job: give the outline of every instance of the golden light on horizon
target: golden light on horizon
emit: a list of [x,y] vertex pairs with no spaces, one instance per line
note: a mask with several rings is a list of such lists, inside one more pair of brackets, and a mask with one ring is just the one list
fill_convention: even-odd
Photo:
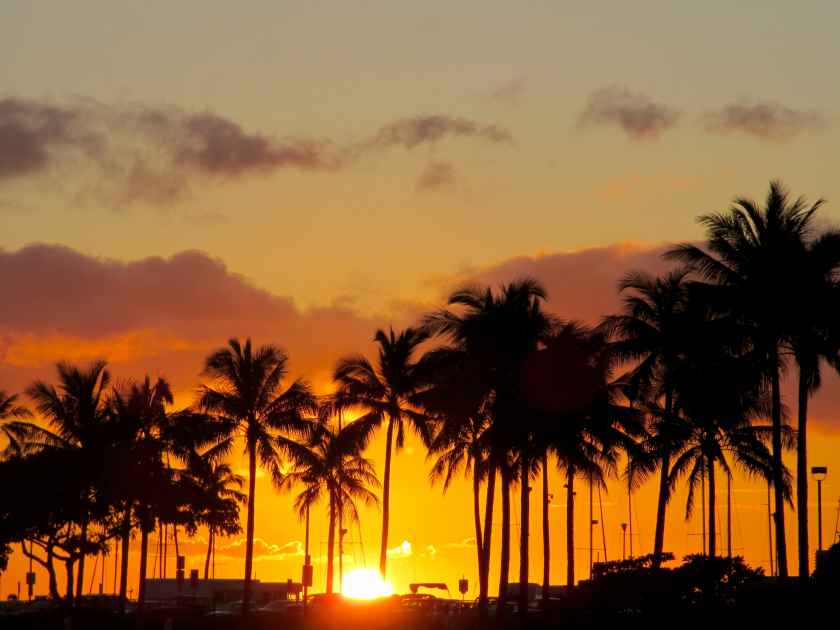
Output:
[[345,575],[343,579],[342,595],[351,599],[356,599],[369,600],[389,596],[393,594],[393,587],[391,583],[380,576],[379,572],[374,569],[361,568],[352,571]]

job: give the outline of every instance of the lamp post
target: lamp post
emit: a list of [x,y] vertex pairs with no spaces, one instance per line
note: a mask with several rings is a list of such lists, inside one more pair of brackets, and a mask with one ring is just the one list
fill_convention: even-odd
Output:
[[826,466],[815,466],[811,468],[811,472],[817,482],[818,510],[818,551],[822,551],[822,482],[827,477],[828,469]]

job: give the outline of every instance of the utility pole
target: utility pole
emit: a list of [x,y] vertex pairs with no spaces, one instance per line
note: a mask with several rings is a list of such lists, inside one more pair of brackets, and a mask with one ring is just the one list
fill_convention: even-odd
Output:
[[771,484],[768,480],[767,489],[768,526],[769,548],[769,553],[770,575],[775,577],[774,558],[773,529],[773,516],[771,504]]
[[629,556],[631,560],[634,556],[633,547],[632,505],[632,484],[631,477],[632,476],[628,475],[628,515],[629,537]]
[[731,474],[727,473],[727,556],[731,561],[732,555],[732,533],[731,510]]
[[593,507],[593,492],[592,475],[590,472],[589,477],[589,579],[592,580],[593,570],[593,533],[594,525],[598,522],[594,520]]

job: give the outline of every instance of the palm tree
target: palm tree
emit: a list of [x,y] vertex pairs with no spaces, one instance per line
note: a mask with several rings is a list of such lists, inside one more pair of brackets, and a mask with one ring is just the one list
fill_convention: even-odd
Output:
[[249,464],[245,570],[243,593],[243,609],[248,612],[251,598],[254,531],[255,487],[257,463],[268,469],[273,479],[279,481],[283,477],[280,455],[295,443],[294,437],[305,437],[310,429],[310,423],[305,420],[305,414],[317,412],[317,403],[306,381],[296,380],[283,391],[281,384],[287,373],[288,358],[278,347],[267,345],[253,349],[250,338],[242,346],[237,339],[231,339],[227,347],[217,350],[206,359],[203,374],[213,380],[210,384],[201,386],[197,405],[200,410],[214,415],[226,428],[229,437],[240,436],[244,439]]
[[455,476],[462,468],[466,477],[471,477],[473,496],[473,514],[479,579],[481,592],[486,597],[486,583],[480,579],[485,576],[480,502],[482,481],[486,478],[488,463],[487,431],[491,425],[484,391],[478,378],[479,373],[466,353],[459,349],[447,347],[427,353],[424,363],[430,374],[430,386],[415,399],[437,426],[429,447],[428,456],[436,458],[429,477],[432,482],[442,480],[445,493]]
[[738,198],[728,212],[703,215],[698,220],[707,229],[706,249],[690,244],[681,244],[665,255],[685,263],[706,280],[706,299],[721,312],[729,314],[737,320],[753,348],[752,352],[761,359],[761,371],[770,386],[772,431],[773,481],[775,505],[776,552],[779,577],[786,578],[788,574],[784,511],[784,485],[781,375],[785,362],[784,347],[790,338],[795,318],[792,312],[800,307],[796,300],[801,277],[799,262],[803,248],[813,227],[814,216],[822,202],[808,206],[802,197],[791,201],[781,182],[773,181],[763,208],[749,199]]
[[[757,424],[759,419],[768,415],[769,407],[767,393],[760,371],[755,370],[753,358],[741,351],[738,332],[729,319],[716,317],[706,305],[691,298],[686,314],[694,320],[693,335],[673,372],[675,403],[673,412],[678,415],[685,433],[680,448],[674,452],[675,460],[669,476],[669,485],[672,490],[680,478],[687,475],[689,484],[686,506],[686,520],[692,516],[696,486],[706,477],[708,484],[708,550],[711,557],[716,556],[716,465],[720,466],[728,477],[732,474],[728,459],[749,475],[768,480],[772,477],[772,456],[764,441],[772,435],[772,426]],[[789,496],[789,474],[785,471],[785,494]],[[791,441],[791,433],[784,431],[786,447]]]
[[616,472],[619,453],[623,451],[633,453],[636,446],[634,438],[642,433],[642,426],[637,412],[619,403],[622,382],[612,382],[612,375],[615,356],[609,342],[607,329],[592,329],[573,321],[562,324],[545,342],[544,369],[556,383],[551,402],[546,401],[542,406],[545,416],[537,437],[556,457],[559,465],[566,472],[567,510],[567,583],[573,586],[575,578],[574,545],[574,483],[576,476],[584,479],[605,489],[607,476]]
[[[102,427],[105,420],[106,405],[104,395],[110,381],[110,376],[104,361],[95,361],[85,369],[63,362],[57,364],[59,383],[57,388],[42,381],[36,381],[26,392],[34,402],[36,410],[40,416],[48,421],[50,430],[28,422],[26,439],[32,448],[87,449],[94,454],[101,453],[104,446]],[[85,554],[84,550],[87,544],[88,518],[83,517],[79,525],[79,561],[76,585],[76,602],[81,598],[84,580]],[[79,498],[86,505],[93,501],[92,493]],[[68,593],[73,594],[72,585],[68,585]]]
[[22,441],[25,440],[26,433],[25,426],[22,433],[19,423],[31,419],[31,412],[24,406],[17,403],[18,396],[14,394],[10,395],[0,389],[0,430],[6,438],[7,444],[0,456],[6,458],[12,455],[20,455],[24,449]]
[[323,498],[327,498],[329,518],[327,552],[326,592],[332,594],[334,585],[334,556],[336,523],[340,512],[352,521],[358,522],[357,500],[369,505],[378,503],[377,497],[371,489],[379,486],[372,463],[361,454],[369,442],[378,422],[370,418],[356,420],[344,425],[339,429],[326,422],[318,425],[312,432],[308,442],[290,445],[291,469],[279,481],[280,488],[303,487],[295,500],[295,506],[303,519],[309,509]]
[[614,334],[613,351],[619,359],[636,365],[623,379],[634,393],[643,392],[654,399],[664,398],[663,412],[651,427],[659,444],[656,451],[660,476],[659,481],[652,566],[659,567],[663,552],[667,505],[670,497],[668,485],[674,438],[671,434],[673,403],[673,370],[686,334],[681,316],[684,309],[686,296],[686,270],[678,270],[659,278],[638,272],[630,273],[620,282],[620,291],[625,293],[623,313],[607,317],[604,323]]
[[840,370],[840,340],[837,327],[838,287],[836,274],[840,266],[840,231],[830,230],[815,236],[804,244],[800,264],[799,283],[794,287],[797,292],[795,300],[797,308],[792,311],[793,327],[789,342],[798,370],[797,485],[796,497],[797,503],[799,576],[803,579],[808,579],[810,564],[808,525],[808,492],[807,427],[809,399],[821,386],[821,363],[826,362],[836,370]]
[[[546,296],[544,289],[533,279],[525,279],[504,285],[496,295],[490,288],[468,287],[455,292],[449,298],[447,308],[425,317],[425,327],[431,333],[445,336],[466,352],[480,369],[480,380],[490,403],[488,408],[492,422],[488,435],[490,446],[487,511],[492,510],[491,489],[497,471],[507,470],[513,446],[517,451],[517,471],[502,474],[502,490],[503,508],[509,500],[508,492],[514,477],[518,477],[521,485],[520,590],[520,607],[524,615],[528,576],[528,482],[539,453],[533,450],[533,428],[531,415],[523,398],[523,367],[527,358],[537,350],[541,341],[550,331],[555,321],[541,309]],[[489,523],[485,522],[485,566],[489,566]],[[506,577],[506,569],[503,565],[502,582]],[[503,532],[506,511],[503,509]],[[503,533],[503,552],[505,548],[505,538]],[[507,595],[500,591],[500,599]]]
[[379,569],[383,579],[386,574],[390,508],[390,484],[392,452],[394,445],[398,451],[404,446],[406,423],[428,446],[430,435],[426,417],[418,411],[412,400],[420,388],[418,363],[414,359],[418,346],[428,339],[426,332],[411,327],[397,334],[391,329],[389,333],[377,329],[374,340],[378,345],[378,358],[375,366],[362,355],[353,355],[340,359],[335,369],[333,377],[339,387],[332,400],[332,407],[339,413],[352,408],[362,409],[363,414],[360,419],[378,425],[387,422],[386,446],[383,479],[382,510],[382,522]]
[[193,452],[189,458],[185,476],[193,486],[200,499],[201,508],[197,516],[197,521],[208,528],[208,542],[204,568],[204,579],[208,580],[210,573],[210,561],[215,549],[215,539],[217,534],[232,535],[241,531],[238,518],[239,504],[245,504],[248,498],[241,490],[244,484],[244,478],[234,472],[229,464],[219,461],[219,457],[224,451],[215,447],[202,454]]

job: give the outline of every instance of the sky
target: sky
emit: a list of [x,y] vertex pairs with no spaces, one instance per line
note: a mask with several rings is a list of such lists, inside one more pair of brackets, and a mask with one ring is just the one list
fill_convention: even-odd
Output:
[[[665,269],[658,256],[667,243],[702,238],[696,215],[726,209],[735,195],[761,198],[771,178],[781,177],[795,194],[828,199],[821,218],[830,225],[840,216],[838,165],[840,86],[833,78],[840,45],[833,31],[840,7],[828,2],[635,2],[249,2],[245,7],[212,1],[150,2],[129,6],[108,2],[49,3],[8,1],[0,5],[0,277],[5,294],[0,316],[0,388],[20,392],[33,378],[50,378],[54,361],[108,358],[120,378],[162,373],[172,379],[181,406],[190,402],[204,355],[234,335],[287,348],[293,371],[328,392],[330,368],[343,353],[374,351],[371,339],[377,326],[407,326],[462,282],[498,284],[528,273],[546,283],[553,312],[592,321],[618,307],[615,283],[630,268]],[[428,485],[425,455],[416,443],[396,458],[393,538],[395,587],[413,580],[475,578],[466,483],[444,494]],[[298,577],[302,528],[291,512],[291,496],[277,495],[265,479],[258,485],[257,534],[267,546],[256,572],[262,580]],[[749,563],[767,561],[761,486],[739,479],[735,495],[742,512],[741,545]],[[816,401],[812,461],[838,464],[837,381],[830,379]],[[678,495],[668,521],[677,555],[698,547],[695,526],[685,524]],[[378,513],[365,511],[352,553],[375,560]],[[626,502],[617,486],[603,500],[614,554]],[[650,548],[652,488],[640,491],[637,547]],[[242,569],[235,539],[217,571],[232,576]],[[552,540],[559,559],[562,508],[556,506]],[[15,559],[2,588],[23,569]],[[582,546],[588,515],[579,509]],[[381,443],[368,454],[381,466]],[[532,529],[535,554],[542,548],[538,530]],[[829,476],[825,496],[838,496]],[[556,561],[557,582],[566,569]]]

